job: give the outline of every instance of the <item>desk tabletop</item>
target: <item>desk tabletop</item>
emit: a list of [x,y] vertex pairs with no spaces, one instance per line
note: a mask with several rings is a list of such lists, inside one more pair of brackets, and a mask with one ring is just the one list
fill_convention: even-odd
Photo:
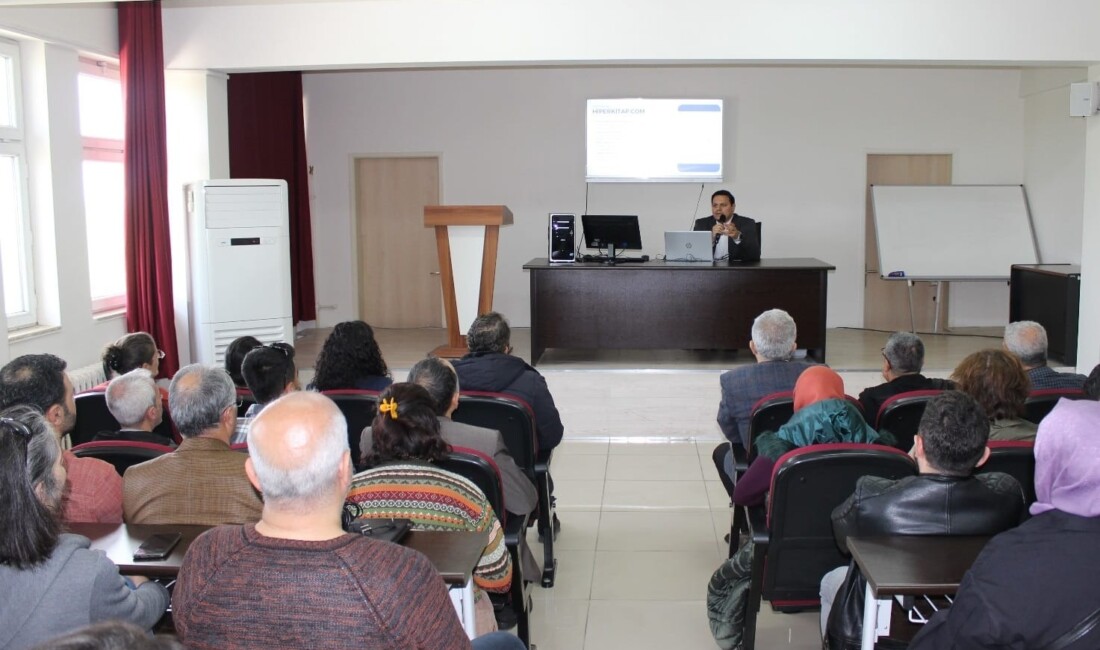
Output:
[[[174,578],[178,573],[186,553],[194,539],[211,527],[204,526],[133,524],[103,524],[84,523],[69,525],[69,531],[90,538],[92,549],[101,550],[118,566],[121,573],[157,577]],[[470,579],[488,539],[489,531],[475,532],[411,531],[402,541],[402,545],[418,551],[428,557],[448,585],[463,585]],[[183,536],[168,558],[156,561],[138,562],[133,561],[133,553],[144,540],[157,533],[179,533]]]
[[950,595],[956,592],[960,582],[990,538],[989,536],[894,536],[886,537],[849,538],[848,545],[853,557],[877,598],[899,595]]
[[740,270],[771,270],[786,269],[809,270],[835,270],[835,266],[815,258],[766,258],[753,262],[741,262],[725,260],[714,262],[678,262],[652,259],[647,262],[619,262],[614,265],[608,265],[601,262],[549,263],[548,258],[536,258],[531,260],[522,267],[526,270],[557,269],[623,269],[635,270],[684,269],[721,271]]

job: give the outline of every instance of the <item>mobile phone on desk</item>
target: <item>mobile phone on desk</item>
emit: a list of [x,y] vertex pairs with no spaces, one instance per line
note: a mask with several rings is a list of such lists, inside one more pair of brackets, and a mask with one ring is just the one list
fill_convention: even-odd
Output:
[[133,556],[134,561],[149,561],[162,560],[167,558],[175,547],[180,541],[182,537],[182,533],[163,533],[152,535],[142,543],[134,553]]

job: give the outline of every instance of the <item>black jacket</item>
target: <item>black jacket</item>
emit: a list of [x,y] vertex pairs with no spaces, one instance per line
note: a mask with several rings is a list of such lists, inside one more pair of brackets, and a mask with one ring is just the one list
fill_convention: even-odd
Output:
[[534,411],[540,452],[552,449],[560,443],[564,429],[558,412],[545,380],[537,371],[521,359],[507,353],[469,353],[453,364],[458,375],[460,389],[508,393],[525,400]]
[[[741,233],[741,244],[735,244],[733,240],[729,240],[729,252],[730,260],[747,262],[758,261],[761,256],[760,232],[756,220],[735,213],[731,219]],[[713,216],[708,216],[696,220],[693,227],[693,231],[710,231],[717,222]]]
[[914,373],[900,376],[889,382],[868,388],[861,392],[858,399],[863,409],[866,421],[877,428],[877,416],[882,405],[886,400],[895,395],[910,391],[936,389],[941,390],[950,390],[955,386],[950,380],[928,378],[919,373]]
[[[935,474],[924,474],[895,481],[868,475],[858,480],[854,494],[834,510],[832,516],[835,536],[841,551],[848,553],[847,538],[851,536],[922,535],[992,535],[1016,526],[1026,515],[1024,492],[1017,480],[1005,474],[993,472],[969,477],[954,477]],[[827,623],[828,648],[859,647],[861,641],[865,580],[853,562],[836,598]]]

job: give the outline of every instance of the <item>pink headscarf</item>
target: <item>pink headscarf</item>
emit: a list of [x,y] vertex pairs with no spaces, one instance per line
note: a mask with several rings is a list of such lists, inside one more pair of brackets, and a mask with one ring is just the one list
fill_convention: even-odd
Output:
[[845,399],[845,391],[842,378],[834,371],[826,366],[816,365],[808,368],[800,374],[793,389],[794,397],[793,407],[795,412],[813,403],[830,399]]
[[1100,402],[1087,400],[1073,400],[1061,399],[1039,426],[1034,448],[1036,463],[1034,483],[1038,501],[1030,506],[1031,514],[1036,515],[1054,509],[1082,517],[1100,517],[1100,420]]

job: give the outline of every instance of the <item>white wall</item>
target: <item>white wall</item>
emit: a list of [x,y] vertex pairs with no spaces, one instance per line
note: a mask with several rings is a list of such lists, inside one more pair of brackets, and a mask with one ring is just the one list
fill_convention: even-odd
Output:
[[[699,184],[590,185],[588,213],[639,213],[643,224],[643,244],[651,255],[663,252],[663,230],[689,228],[693,217],[707,214],[708,194],[724,186],[735,193],[739,211],[764,221],[764,254],[768,257],[816,257],[838,266],[829,281],[829,327],[862,325],[863,237],[867,153],[953,153],[955,183],[1021,183],[1023,174],[1022,141],[1023,102],[1019,97],[1019,73],[1008,70],[760,67],[672,68],[563,68],[341,73],[309,73],[303,79],[308,105],[307,145],[313,166],[315,264],[319,304],[337,304],[336,310],[321,312],[321,327],[356,315],[353,287],[351,159],[356,155],[440,152],[443,204],[507,204],[515,215],[515,224],[502,230],[495,303],[518,327],[529,324],[528,277],[520,268],[528,259],[546,256],[546,221],[548,212],[585,213],[584,154],[584,100],[590,96],[717,97],[725,99],[727,183],[707,186],[698,212]],[[971,321],[1005,322],[1004,286],[982,283],[967,298]],[[953,325],[972,324],[965,318],[954,318]]]
[[42,41],[63,44],[82,51],[113,57],[118,57],[117,12],[113,5],[105,3],[101,5],[22,7],[0,7],[0,29]]
[[[1090,182],[1084,184],[1083,227],[1081,237],[1082,253],[1082,278],[1078,349],[1078,370],[1087,373],[1100,361],[1100,300],[1096,300],[1100,293],[1100,183],[1095,181],[1100,175],[1100,116],[1094,116],[1086,119],[1086,137],[1084,175]],[[1088,71],[1088,81],[1100,84],[1100,66],[1091,66]]]
[[1032,61],[1047,64],[1100,61],[1100,40],[1094,37],[1100,21],[1100,4],[1092,0],[1060,0],[1056,3],[1033,0],[831,0],[822,3],[803,0],[558,0],[549,3],[532,0],[430,0],[254,3],[248,2],[218,3],[169,0],[164,5],[164,35],[166,62],[170,68],[238,70],[428,66],[496,63],[665,62],[695,63],[767,61],[774,62],[1005,62]]

